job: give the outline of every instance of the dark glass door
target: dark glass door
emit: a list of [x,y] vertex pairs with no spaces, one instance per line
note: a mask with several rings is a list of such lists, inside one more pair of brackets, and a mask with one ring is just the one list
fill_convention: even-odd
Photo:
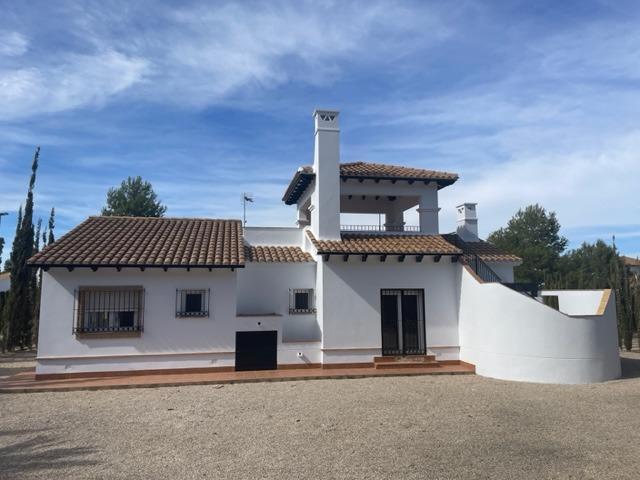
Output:
[[399,330],[399,316],[398,291],[383,290],[381,298],[382,337],[382,345],[383,353],[390,355],[394,354],[397,355],[401,354],[401,348]]
[[414,290],[386,290],[381,291],[382,351],[383,355],[426,355],[423,291],[418,289]]

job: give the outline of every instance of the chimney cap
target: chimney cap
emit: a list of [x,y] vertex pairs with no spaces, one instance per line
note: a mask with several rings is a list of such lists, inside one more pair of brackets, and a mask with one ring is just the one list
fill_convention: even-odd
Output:
[[316,108],[313,112],[312,116],[315,117],[322,114],[325,114],[337,116],[340,114],[339,110],[333,109],[327,109]]
[[471,208],[473,209],[476,205],[477,207],[477,203],[471,202],[465,202],[456,206],[456,208],[464,207]]

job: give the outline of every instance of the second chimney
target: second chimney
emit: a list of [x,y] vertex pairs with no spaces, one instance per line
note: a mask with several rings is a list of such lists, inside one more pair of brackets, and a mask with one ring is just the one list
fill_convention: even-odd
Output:
[[468,242],[479,242],[476,207],[477,203],[464,203],[457,206],[457,233],[462,240]]

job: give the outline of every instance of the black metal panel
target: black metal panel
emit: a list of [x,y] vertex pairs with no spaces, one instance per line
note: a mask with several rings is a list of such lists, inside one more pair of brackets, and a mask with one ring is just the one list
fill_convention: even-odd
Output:
[[273,370],[277,369],[277,331],[251,331],[249,332],[236,332],[236,350],[235,367],[236,371],[265,370]]
[[421,350],[419,339],[420,328],[419,325],[419,307],[418,305],[419,297],[415,295],[407,295],[403,294],[401,298],[402,312],[402,322],[403,348],[404,354],[425,354]]
[[381,296],[381,311],[382,333],[382,346],[383,354],[388,355],[401,355],[398,331],[398,312],[397,297],[394,295],[387,295],[383,293]]

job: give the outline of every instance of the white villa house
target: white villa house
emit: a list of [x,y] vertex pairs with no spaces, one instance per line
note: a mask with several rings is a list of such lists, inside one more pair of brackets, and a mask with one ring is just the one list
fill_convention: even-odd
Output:
[[[513,269],[522,260],[478,238],[476,204],[460,203],[457,232],[442,234],[439,228],[438,192],[459,180],[455,173],[363,162],[340,163],[339,112],[316,109],[313,165],[296,170],[282,200],[297,209],[296,227],[246,227],[235,219],[91,217],[29,260],[43,272],[36,378],[72,377],[104,372],[245,370],[287,368],[386,367],[390,364],[432,366],[464,362],[474,365],[478,374],[502,379],[562,383],[590,383],[620,376],[614,296],[609,290],[525,292],[513,282]],[[379,226],[340,225],[341,213],[381,214],[385,222]],[[419,225],[405,225],[404,212],[417,207]],[[545,297],[558,297],[547,303]]]

